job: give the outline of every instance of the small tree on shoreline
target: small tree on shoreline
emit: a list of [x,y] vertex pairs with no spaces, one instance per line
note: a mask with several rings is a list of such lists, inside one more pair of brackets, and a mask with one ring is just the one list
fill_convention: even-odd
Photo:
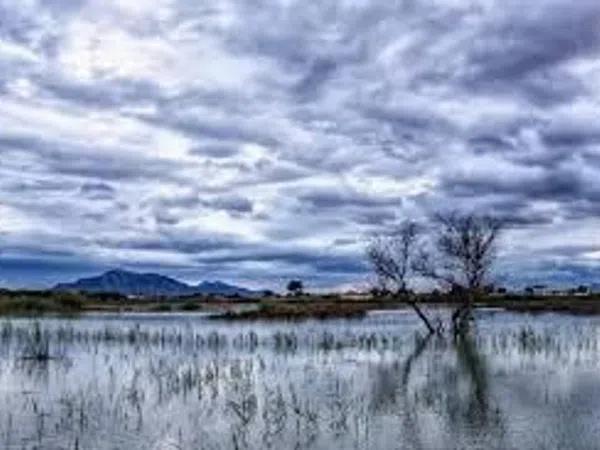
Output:
[[288,292],[293,295],[298,296],[302,295],[304,288],[303,282],[300,280],[292,280],[288,282],[287,287]]

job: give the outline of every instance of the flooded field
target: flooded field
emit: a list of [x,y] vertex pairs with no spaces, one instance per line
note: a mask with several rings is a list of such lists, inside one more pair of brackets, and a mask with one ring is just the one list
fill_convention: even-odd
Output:
[[406,313],[375,313],[362,320],[296,323],[225,323],[192,314],[140,315],[91,315],[73,319],[0,319],[0,449],[16,449],[357,449],[599,449],[600,423],[600,318],[550,314],[534,316],[482,310],[478,315],[478,326],[471,339],[423,339],[417,319]]

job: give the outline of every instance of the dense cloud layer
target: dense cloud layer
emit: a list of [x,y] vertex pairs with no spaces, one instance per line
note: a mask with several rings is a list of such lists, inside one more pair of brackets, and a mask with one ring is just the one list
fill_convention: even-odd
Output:
[[115,266],[160,271],[187,279],[214,278],[274,288],[288,277],[303,277],[312,286],[337,286],[366,280],[362,247],[366,236],[405,217],[423,217],[438,209],[481,209],[510,218],[513,227],[506,239],[500,271],[505,278],[518,278],[526,267],[533,277],[573,281],[594,278],[600,255],[597,218],[600,211],[600,4],[597,0],[492,1],[355,1],[235,0],[209,1],[175,0],[0,0],[0,282],[7,284],[45,284]]

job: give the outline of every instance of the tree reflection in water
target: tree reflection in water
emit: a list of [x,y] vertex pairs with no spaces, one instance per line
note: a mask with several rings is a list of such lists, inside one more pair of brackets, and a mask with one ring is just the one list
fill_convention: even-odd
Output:
[[474,340],[469,336],[446,338],[434,335],[423,337],[416,336],[413,350],[405,359],[379,365],[372,380],[371,413],[376,414],[394,414],[399,418],[404,441],[411,449],[431,448],[441,441],[448,448],[477,447],[477,443],[486,444],[486,448],[505,448],[505,427],[501,410],[491,395],[488,370],[485,357],[478,349]]

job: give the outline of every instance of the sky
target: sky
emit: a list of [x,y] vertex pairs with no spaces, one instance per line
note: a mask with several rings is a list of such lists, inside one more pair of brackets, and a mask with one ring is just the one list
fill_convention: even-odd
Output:
[[503,238],[497,270],[498,277],[516,282],[588,282],[600,277],[600,3],[596,0],[478,0],[335,1],[283,0],[0,0],[0,285],[40,287],[114,268],[159,272],[190,282],[219,279],[252,287],[278,288],[289,278],[300,278],[313,288],[339,288],[368,282],[363,247],[368,236],[407,219],[420,219],[440,210],[484,211],[510,219],[511,226]]

